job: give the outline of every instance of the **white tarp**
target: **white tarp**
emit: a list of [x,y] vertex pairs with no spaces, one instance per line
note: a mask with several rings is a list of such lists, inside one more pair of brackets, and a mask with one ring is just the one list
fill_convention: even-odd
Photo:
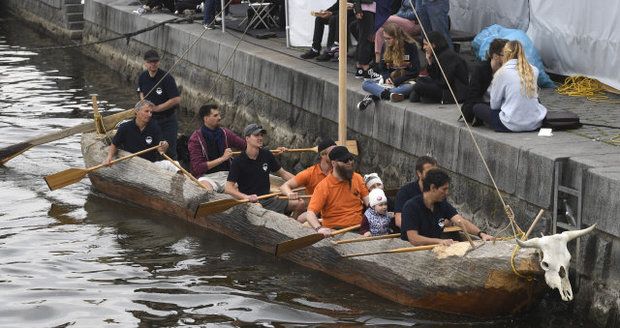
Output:
[[620,60],[616,59],[620,51],[620,21],[616,18],[620,16],[620,0],[510,0],[451,0],[450,14],[454,29],[477,33],[484,27],[494,24],[499,24],[505,27],[522,29],[527,32],[541,55],[547,71],[564,75],[585,75],[596,79],[615,88],[620,89]]
[[[314,23],[316,17],[310,15],[311,11],[317,11],[326,9],[335,3],[336,0],[287,0],[288,11],[289,39],[291,46],[307,47],[311,46],[313,35]],[[323,39],[323,45],[326,41],[326,35]],[[325,35],[328,28],[329,27],[325,26]]]

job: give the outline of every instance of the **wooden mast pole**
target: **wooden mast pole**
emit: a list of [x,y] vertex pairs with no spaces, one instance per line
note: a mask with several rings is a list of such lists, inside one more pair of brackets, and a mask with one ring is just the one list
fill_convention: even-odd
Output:
[[340,145],[346,145],[347,135],[347,90],[346,85],[347,63],[347,1],[343,0],[340,0],[338,12],[339,18],[339,84],[338,113],[339,111],[338,120],[338,139]]

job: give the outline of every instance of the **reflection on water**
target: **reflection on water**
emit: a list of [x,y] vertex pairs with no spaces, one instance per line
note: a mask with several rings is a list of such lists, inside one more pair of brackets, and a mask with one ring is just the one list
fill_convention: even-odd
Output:
[[[114,202],[93,193],[87,180],[53,192],[49,191],[42,177],[70,167],[83,167],[78,135],[31,149],[0,168],[0,326],[47,327],[62,326],[97,327],[111,325],[119,327],[230,326],[357,326],[362,325],[417,326],[561,327],[576,325],[566,305],[553,302],[523,317],[482,322],[414,310],[382,299],[352,286],[281,260],[211,232],[196,229],[152,212]],[[136,99],[133,86],[100,64],[74,50],[33,52],[27,49],[53,45],[54,41],[13,17],[4,14],[0,18],[0,148],[39,135],[85,122],[91,110],[90,93],[99,93],[100,109],[112,111],[130,107]]]

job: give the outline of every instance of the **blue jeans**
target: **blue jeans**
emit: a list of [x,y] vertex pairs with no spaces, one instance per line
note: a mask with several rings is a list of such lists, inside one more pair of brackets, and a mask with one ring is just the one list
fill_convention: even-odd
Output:
[[177,159],[177,142],[178,126],[178,122],[176,113],[169,116],[160,118],[153,118],[159,126],[162,131],[163,139],[167,141],[169,145],[169,147],[166,153],[168,156],[175,160]]
[[476,118],[482,121],[497,132],[511,132],[501,121],[499,117],[501,110],[494,110],[490,108],[489,104],[483,103],[476,103],[473,107],[473,111]]
[[380,85],[375,81],[367,80],[362,83],[362,89],[380,98],[383,91],[387,89],[392,93],[396,93],[403,94],[406,98],[410,94],[413,89],[413,85],[405,82],[398,86],[393,88],[387,88]]
[[421,22],[427,33],[433,31],[437,31],[443,34],[450,48],[453,49],[453,46],[449,30],[450,30],[449,23],[449,13],[450,5],[449,0],[415,0],[415,7],[420,18]]
[[216,11],[216,1],[220,1],[218,0],[204,0],[204,7],[203,9],[204,11],[203,25],[211,24],[215,17]]

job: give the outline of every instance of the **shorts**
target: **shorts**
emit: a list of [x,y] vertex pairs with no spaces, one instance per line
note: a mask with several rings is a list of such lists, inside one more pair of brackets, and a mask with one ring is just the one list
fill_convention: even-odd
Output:
[[291,211],[287,211],[288,204],[288,200],[286,199],[280,199],[276,197],[270,197],[272,198],[262,199],[264,200],[259,200],[259,202],[263,207],[264,208],[269,210],[287,215],[291,215]]
[[219,171],[212,173],[203,175],[197,180],[201,182],[207,181],[210,184],[215,192],[223,194],[229,172],[227,171]]

